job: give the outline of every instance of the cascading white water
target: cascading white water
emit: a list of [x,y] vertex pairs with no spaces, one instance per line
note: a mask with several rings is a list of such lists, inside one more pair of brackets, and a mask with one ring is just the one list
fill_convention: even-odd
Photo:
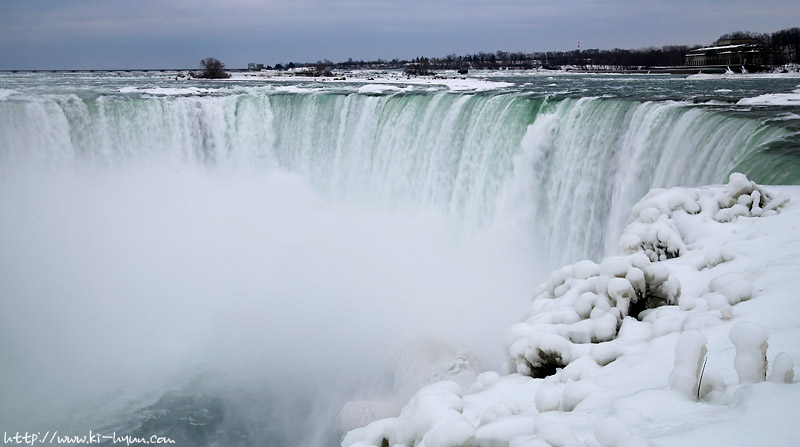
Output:
[[513,93],[501,94],[405,93],[388,95],[319,92],[315,93],[240,94],[220,96],[143,98],[115,95],[83,100],[74,95],[0,104],[3,127],[0,138],[5,167],[30,157],[52,163],[68,160],[101,167],[132,164],[180,166],[187,163],[218,166],[251,165],[284,170],[304,177],[327,196],[366,201],[388,209],[401,205],[440,211],[456,218],[467,229],[485,228],[501,217],[527,227],[538,238],[553,266],[586,257],[595,259],[616,250],[616,240],[627,220],[629,207],[651,188],[721,182],[743,158],[765,144],[790,134],[788,130],[756,120],[707,111],[676,102],[642,102],[590,97],[550,101]]
[[601,98],[565,99],[545,106],[522,139],[523,154],[517,158],[513,194],[520,195],[511,203],[528,208],[537,229],[544,238],[544,251],[555,258],[557,265],[588,257],[597,260],[618,250],[617,241],[629,217],[630,207],[651,188],[684,185],[699,185],[723,182],[732,169],[748,154],[753,153],[761,146],[790,134],[786,129],[768,126],[758,120],[749,120],[689,107],[682,103],[618,101]]

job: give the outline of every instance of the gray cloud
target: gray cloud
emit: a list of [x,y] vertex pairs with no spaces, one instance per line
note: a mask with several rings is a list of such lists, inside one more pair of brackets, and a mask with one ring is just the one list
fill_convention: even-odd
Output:
[[234,0],[230,1],[142,0],[136,2],[113,0],[32,0],[26,1],[0,0],[0,68],[65,68],[157,66],[195,66],[198,59],[213,54],[227,62],[229,66],[241,66],[252,59],[268,63],[352,58],[361,59],[404,57],[497,50],[534,51],[573,49],[581,39],[584,48],[630,48],[670,44],[708,43],[721,34],[739,29],[767,32],[798,25],[800,12],[792,0],[767,0],[756,5],[742,0],[698,2],[654,0],[619,0],[609,1],[573,0],[492,0],[410,0],[403,2],[380,0]]

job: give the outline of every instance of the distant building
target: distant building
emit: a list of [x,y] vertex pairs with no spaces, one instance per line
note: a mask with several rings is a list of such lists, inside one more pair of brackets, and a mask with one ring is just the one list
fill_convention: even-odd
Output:
[[774,65],[777,59],[778,51],[776,47],[759,43],[757,39],[722,39],[717,42],[716,46],[693,49],[685,55],[685,66],[744,66],[756,68],[765,66]]
[[248,63],[248,70],[252,70],[252,71],[265,69],[264,68],[264,64],[254,63]]

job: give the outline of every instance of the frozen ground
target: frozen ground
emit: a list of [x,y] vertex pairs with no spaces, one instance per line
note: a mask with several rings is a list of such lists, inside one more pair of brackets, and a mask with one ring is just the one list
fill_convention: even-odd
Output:
[[506,371],[469,374],[468,356],[440,350],[439,373],[398,411],[385,402],[353,402],[342,413],[344,425],[385,417],[346,434],[343,447],[400,447],[695,446],[800,446],[800,389],[794,366],[800,358],[800,187],[765,187],[752,183],[740,174],[733,174],[728,185],[653,190],[633,208],[632,220],[620,240],[621,255],[610,257],[597,264],[586,260],[557,270],[536,292],[529,313],[507,331],[505,345],[507,360]]

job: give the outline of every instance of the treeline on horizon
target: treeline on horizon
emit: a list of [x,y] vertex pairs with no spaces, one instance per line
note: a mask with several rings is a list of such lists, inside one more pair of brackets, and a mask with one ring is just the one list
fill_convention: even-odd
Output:
[[[306,67],[318,75],[329,75],[332,69],[344,70],[355,69],[404,69],[410,74],[431,74],[435,70],[500,69],[530,69],[534,68],[557,69],[563,66],[573,66],[588,67],[596,66],[617,69],[684,66],[686,52],[704,46],[668,45],[666,46],[635,49],[618,49],[606,50],[594,49],[562,51],[535,52],[531,53],[498,51],[493,53],[485,52],[462,55],[450,54],[443,57],[420,57],[409,60],[400,59],[368,61],[348,59],[347,61],[335,63],[326,59],[315,63],[296,64],[291,62],[286,65],[276,64],[275,69],[289,69]],[[764,45],[772,45],[778,49],[776,65],[800,63],[800,28],[794,27],[770,33],[756,33],[745,31],[738,31],[721,36],[718,41],[726,39],[754,39]]]

